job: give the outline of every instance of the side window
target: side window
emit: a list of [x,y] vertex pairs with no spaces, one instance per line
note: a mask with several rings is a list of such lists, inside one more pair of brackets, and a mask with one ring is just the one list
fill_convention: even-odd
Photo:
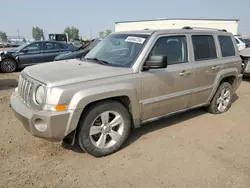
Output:
[[188,56],[187,43],[186,36],[170,36],[168,37],[163,37],[158,39],[155,44],[153,48],[150,53],[150,56],[155,56],[160,55],[167,56],[169,66],[171,64],[172,64],[188,62]]
[[57,49],[61,49],[61,47],[59,43],[54,43],[54,48]]
[[235,50],[233,42],[231,37],[229,36],[218,36],[219,41],[222,55],[222,57],[235,56]]
[[45,42],[45,47],[44,45],[45,50],[50,50],[54,49],[53,43],[49,42]]
[[44,49],[47,50],[57,50],[61,48],[59,44],[58,43],[50,42],[45,42],[44,45],[45,43]]
[[31,44],[23,49],[27,49],[29,54],[29,52],[34,52],[41,51],[42,47],[42,43],[35,43]]
[[239,44],[240,43],[238,39],[236,37],[235,39],[237,44]]
[[212,35],[193,35],[192,38],[193,47],[195,59],[197,61],[213,59],[217,58],[216,48],[214,39]]

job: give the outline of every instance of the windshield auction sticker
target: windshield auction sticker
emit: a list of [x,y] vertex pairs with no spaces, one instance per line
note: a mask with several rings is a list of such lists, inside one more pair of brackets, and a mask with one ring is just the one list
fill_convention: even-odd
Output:
[[129,35],[125,41],[127,42],[131,42],[136,43],[143,44],[145,40],[145,38],[130,36]]

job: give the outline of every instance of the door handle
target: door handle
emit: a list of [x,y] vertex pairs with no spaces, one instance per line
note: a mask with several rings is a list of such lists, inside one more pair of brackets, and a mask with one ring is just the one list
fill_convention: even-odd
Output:
[[212,70],[218,70],[222,67],[218,66],[214,66],[213,65]]
[[185,70],[181,72],[178,74],[181,76],[187,76],[192,72],[188,71],[185,71]]

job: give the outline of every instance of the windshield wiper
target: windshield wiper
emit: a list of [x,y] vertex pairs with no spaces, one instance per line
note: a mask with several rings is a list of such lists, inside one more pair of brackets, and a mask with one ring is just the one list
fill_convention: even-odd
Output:
[[106,61],[98,59],[99,58],[86,58],[86,60],[90,60],[98,62],[100,64],[105,65],[109,65],[110,63]]

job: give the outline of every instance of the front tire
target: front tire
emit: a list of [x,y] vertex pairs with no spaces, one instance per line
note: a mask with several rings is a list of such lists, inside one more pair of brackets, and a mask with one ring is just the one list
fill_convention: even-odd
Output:
[[231,84],[227,82],[225,82],[220,85],[211,102],[210,103],[209,108],[208,106],[208,111],[213,114],[220,114],[225,112],[228,111],[232,104],[233,89],[232,88]]
[[79,123],[79,128],[77,133],[78,135],[78,143],[81,148],[88,153],[96,157],[100,157],[108,155],[113,153],[120,149],[127,139],[130,133],[131,127],[131,117],[128,111],[122,104],[111,100],[107,100],[109,101],[99,102],[90,106],[84,113]]
[[1,71],[5,73],[11,73],[15,71],[16,71],[17,67],[17,64],[14,60],[10,59],[6,59],[2,61],[0,65]]

